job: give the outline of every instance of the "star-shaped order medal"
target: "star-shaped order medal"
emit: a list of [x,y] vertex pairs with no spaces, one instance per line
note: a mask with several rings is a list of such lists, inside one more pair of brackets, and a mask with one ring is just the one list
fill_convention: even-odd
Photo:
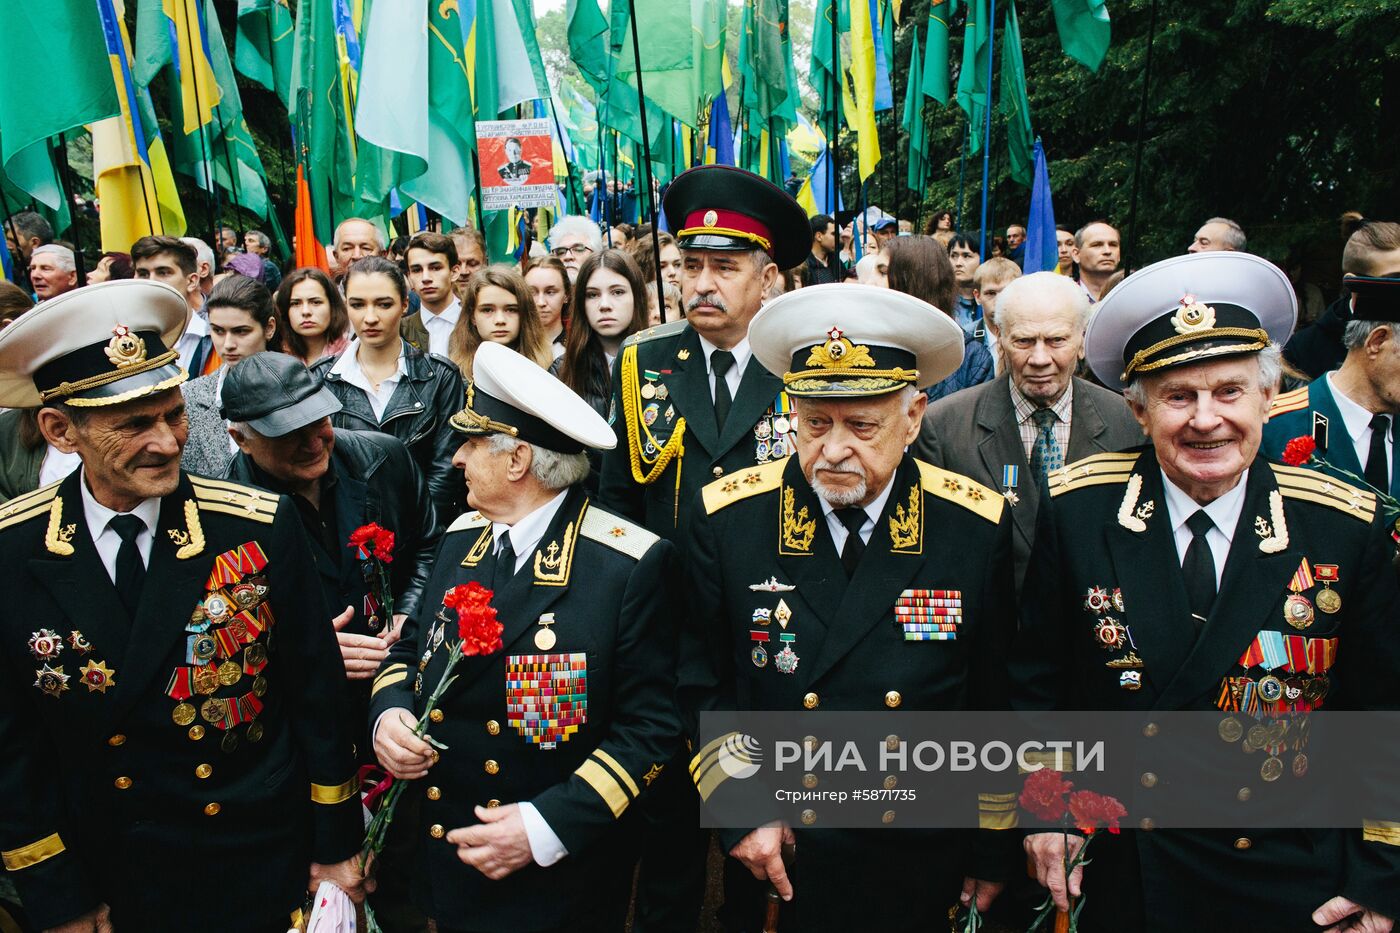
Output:
[[36,670],[36,679],[34,686],[38,688],[43,692],[56,698],[69,689],[68,682],[72,677],[64,673],[64,668],[61,664],[55,668],[45,663],[40,670]]
[[110,687],[115,686],[115,671],[107,667],[105,661],[89,661],[79,671],[81,680],[87,687],[89,692],[105,693]]

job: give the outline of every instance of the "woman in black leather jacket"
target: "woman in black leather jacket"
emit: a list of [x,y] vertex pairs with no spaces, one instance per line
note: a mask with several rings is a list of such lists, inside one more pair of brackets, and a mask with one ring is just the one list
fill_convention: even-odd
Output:
[[465,393],[460,372],[448,359],[418,351],[399,336],[399,323],[407,307],[407,283],[398,265],[378,257],[368,257],[351,264],[343,283],[350,319],[357,339],[339,356],[320,360],[312,370],[343,404],[343,410],[331,417],[334,427],[384,432],[403,441],[426,478],[441,523],[448,526],[465,508],[465,488],[462,474],[450,462],[461,441],[447,420],[465,406]]

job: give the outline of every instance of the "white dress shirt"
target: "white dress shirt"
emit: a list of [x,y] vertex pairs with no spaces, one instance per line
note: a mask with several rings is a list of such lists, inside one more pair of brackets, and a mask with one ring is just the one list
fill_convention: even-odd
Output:
[[448,354],[449,338],[457,323],[461,313],[460,301],[454,297],[450,304],[440,313],[434,314],[424,305],[420,306],[421,319],[429,336],[429,352],[444,356]]
[[[1325,377],[1341,414],[1347,433],[1353,444],[1358,461],[1364,472],[1370,453],[1370,446],[1373,432],[1370,423],[1375,414],[1359,405],[1342,393],[1333,379],[1334,373],[1328,373]],[[1387,433],[1385,441],[1386,461],[1387,468],[1384,472],[1387,477],[1391,476],[1394,462],[1394,428]],[[1390,415],[1393,426],[1395,415]]]
[[116,583],[115,565],[122,539],[110,525],[111,520],[121,514],[133,514],[142,521],[144,528],[137,536],[136,542],[143,564],[149,566],[155,531],[158,520],[161,500],[157,498],[145,499],[129,513],[119,513],[98,503],[88,489],[85,476],[80,476],[79,484],[86,523],[100,558],[109,576]]
[[[867,516],[867,520],[860,530],[862,539],[867,545],[874,529],[881,516],[892,489],[893,475],[878,496],[863,508]],[[842,552],[849,533],[845,525],[835,513],[835,508],[819,497],[819,502],[838,555]]]
[[[734,364],[725,375],[725,380],[730,390],[731,399],[737,396],[742,377],[752,353],[747,336],[729,350],[735,358]],[[701,335],[699,339],[706,362],[707,381],[710,387],[712,402],[714,398],[714,371],[711,364],[712,355],[718,348]]]
[[1202,506],[1163,475],[1166,500],[1179,562],[1184,563],[1186,552],[1194,536],[1185,522],[1199,510],[1203,508],[1215,526],[1205,535],[1215,566],[1216,586],[1218,592],[1234,534],[1242,511],[1249,470],[1245,469],[1235,487],[1209,504]]
[[351,345],[335,362],[330,371],[366,393],[376,421],[381,421],[385,410],[401,378],[406,376],[406,364],[402,349],[398,358],[398,367],[395,373],[384,379],[377,389],[363,371],[358,362],[358,345]]
[[[202,310],[190,312],[186,328],[177,342],[176,347],[178,354],[179,365],[188,372],[195,353],[202,339],[209,334],[209,326],[207,318]],[[203,373],[191,373],[191,377],[197,377]]]
[[38,484],[42,487],[65,478],[81,465],[81,456],[77,453],[66,453],[58,449],[51,444],[46,444],[46,451],[41,466]]
[[[560,508],[567,493],[567,489],[512,525],[496,522],[492,522],[493,552],[499,552],[504,532],[509,531],[512,548],[516,556],[514,571],[519,571],[534,554],[544,534]],[[569,854],[563,843],[531,802],[522,800],[518,805],[534,861],[542,867],[549,867]]]

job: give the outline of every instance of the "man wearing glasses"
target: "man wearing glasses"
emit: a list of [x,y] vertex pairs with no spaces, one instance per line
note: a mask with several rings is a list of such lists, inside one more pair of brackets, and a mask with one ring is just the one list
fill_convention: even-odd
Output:
[[575,279],[580,265],[589,255],[602,249],[602,237],[597,225],[589,218],[577,215],[570,215],[561,218],[550,230],[547,239],[551,254],[560,259],[566,268],[571,285]]

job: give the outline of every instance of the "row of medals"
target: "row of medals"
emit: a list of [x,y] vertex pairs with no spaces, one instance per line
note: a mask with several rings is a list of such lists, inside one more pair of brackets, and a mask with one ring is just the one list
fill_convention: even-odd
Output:
[[761,463],[782,459],[792,452],[791,447],[792,442],[787,436],[793,427],[787,414],[775,413],[766,415],[759,420],[754,428],[755,444],[755,461]]
[[[193,674],[193,685],[196,692],[206,697],[199,706],[198,715],[211,725],[223,721],[228,704],[237,698],[215,698],[211,696],[222,686],[227,687],[237,684],[244,674],[242,665],[232,659],[227,659],[215,669],[201,667]],[[232,613],[222,596],[216,593],[207,598],[202,606],[196,609],[191,618],[191,625],[208,627],[209,623],[219,621]],[[171,719],[176,725],[189,728],[189,737],[197,742],[206,734],[205,726],[195,723],[197,709],[191,702],[182,701],[172,710]],[[240,610],[247,610],[255,607],[266,592],[266,587],[245,582],[234,587],[232,594]],[[267,661],[267,649],[262,643],[254,642],[247,645],[243,652],[246,664],[260,669]],[[262,722],[255,720],[248,724],[246,735],[249,742],[258,743],[265,732]],[[237,749],[238,739],[235,729],[226,729],[220,747],[225,753]],[[252,694],[260,698],[266,694],[268,686],[267,678],[260,673],[253,678]],[[204,662],[203,653],[197,644],[195,651],[196,659]],[[212,648],[213,636],[202,632],[200,641],[208,640]]]

